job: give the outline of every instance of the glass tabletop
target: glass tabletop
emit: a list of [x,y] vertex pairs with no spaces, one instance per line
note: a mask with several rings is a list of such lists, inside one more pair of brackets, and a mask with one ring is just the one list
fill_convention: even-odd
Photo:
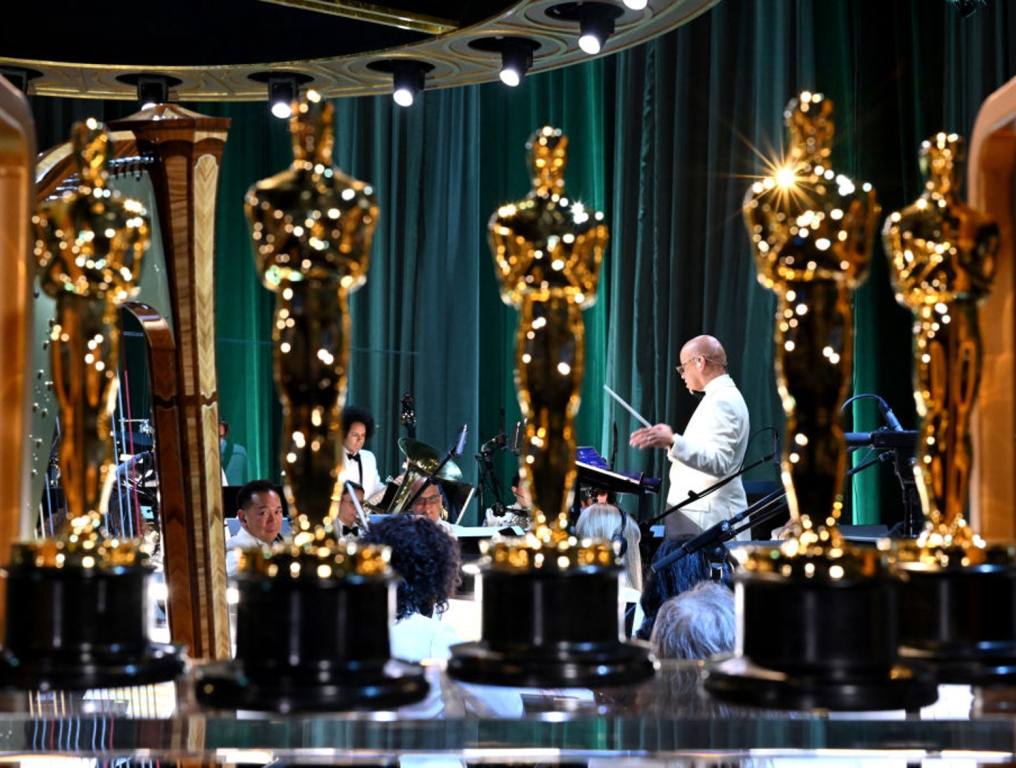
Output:
[[552,763],[623,756],[657,760],[721,757],[723,764],[756,765],[758,760],[868,755],[866,764],[909,765],[928,760],[969,759],[973,764],[1013,758],[1016,733],[1011,712],[1016,706],[1016,689],[973,690],[963,686],[941,686],[939,702],[918,712],[792,712],[735,707],[714,699],[702,689],[703,668],[695,663],[664,662],[653,679],[638,685],[598,689],[509,688],[459,683],[448,678],[440,664],[426,668],[431,691],[422,702],[395,710],[281,714],[267,712],[211,710],[196,704],[191,677],[155,686],[75,692],[16,692],[0,696],[0,755],[70,754],[108,759],[114,756],[136,760],[199,760],[207,764],[245,764],[378,762],[440,756],[457,761]]

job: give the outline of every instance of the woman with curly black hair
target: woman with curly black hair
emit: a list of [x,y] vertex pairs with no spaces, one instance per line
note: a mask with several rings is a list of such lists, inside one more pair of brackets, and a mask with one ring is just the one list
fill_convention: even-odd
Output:
[[457,585],[459,577],[460,554],[458,542],[431,520],[422,516],[405,514],[388,516],[372,524],[368,532],[360,538],[360,542],[386,545],[391,548],[391,566],[401,578],[397,594],[397,620],[390,633],[392,656],[413,662],[429,658],[447,659],[450,655],[450,646],[461,641],[454,628],[439,619]]

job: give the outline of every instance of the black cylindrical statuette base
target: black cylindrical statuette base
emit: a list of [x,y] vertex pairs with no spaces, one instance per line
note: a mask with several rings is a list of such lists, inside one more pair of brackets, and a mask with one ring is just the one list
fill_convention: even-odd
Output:
[[348,575],[334,578],[295,578],[242,573],[238,578],[237,651],[234,661],[206,665],[197,672],[196,693],[198,700],[209,706],[258,710],[299,711],[394,708],[424,698],[429,688],[421,666],[390,658],[388,626],[395,598],[392,577]]
[[447,668],[451,676],[465,681],[500,685],[557,687],[572,686],[603,686],[632,682],[652,676],[654,668],[645,644],[621,641],[618,601],[618,571],[617,567],[583,566],[571,570],[537,569],[518,571],[497,570],[487,565],[482,572],[483,619],[483,640],[455,646]]
[[6,633],[6,666],[11,686],[30,689],[74,689],[140,685],[173,679],[184,670],[183,650],[176,646],[149,642],[146,629],[149,605],[146,587],[151,568],[141,565],[106,568],[86,568],[73,564],[62,568],[39,567],[28,561],[12,565],[6,584],[8,619]]
[[788,577],[773,573],[759,574],[743,573],[735,576],[740,642],[737,656],[711,663],[704,685],[715,696],[741,704],[786,709],[870,710],[913,709],[932,703],[937,696],[935,684],[897,661],[897,595],[892,580],[883,574],[857,579],[832,579],[822,570],[811,578],[799,573]]
[[1011,562],[940,568],[908,563],[897,566],[900,595],[900,657],[925,668],[940,682],[980,685],[1012,685],[1016,679],[1016,564]]

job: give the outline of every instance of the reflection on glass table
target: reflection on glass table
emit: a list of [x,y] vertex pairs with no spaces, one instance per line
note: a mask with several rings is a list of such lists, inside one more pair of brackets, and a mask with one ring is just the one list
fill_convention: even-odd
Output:
[[667,662],[653,679],[641,685],[606,689],[516,689],[460,684],[446,677],[440,664],[427,667],[432,690],[426,701],[396,711],[286,714],[203,710],[196,706],[189,677],[173,684],[121,690],[4,694],[0,716],[0,755],[42,755],[61,753],[102,758],[159,760],[162,766],[184,758],[215,764],[233,763],[243,754],[243,764],[347,764],[351,760],[416,764],[428,755],[441,761],[551,763],[639,757],[641,766],[695,758],[695,765],[779,765],[783,759],[809,757],[846,765],[907,765],[948,759],[971,765],[1012,757],[1016,735],[1008,710],[1016,705],[1016,691],[995,690],[985,693],[960,687],[942,688],[939,703],[921,712],[841,713],[765,711],[729,706],[710,698],[701,688],[702,668],[694,663]]

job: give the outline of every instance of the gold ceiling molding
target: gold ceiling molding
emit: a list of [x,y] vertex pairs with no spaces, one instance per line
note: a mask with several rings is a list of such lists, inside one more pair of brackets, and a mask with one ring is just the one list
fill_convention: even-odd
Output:
[[451,20],[356,0],[260,0],[269,3],[377,24],[434,35],[441,35],[458,29],[458,24]]
[[[49,96],[136,100],[136,87],[117,80],[117,76],[142,72],[173,76],[182,82],[169,91],[173,101],[258,101],[267,99],[265,84],[249,80],[249,75],[266,71],[297,72],[312,78],[305,86],[314,88],[329,98],[390,93],[392,86],[391,76],[369,68],[367,63],[385,59],[408,59],[426,61],[435,67],[426,76],[426,89],[448,88],[497,80],[501,61],[497,54],[477,50],[467,45],[471,40],[495,36],[514,36],[530,38],[538,44],[530,73],[546,71],[594,59],[578,48],[578,24],[550,17],[546,11],[562,0],[523,0],[488,20],[413,44],[347,56],[253,64],[179,67],[175,66],[102,65],[20,59],[0,56],[0,65],[18,66],[41,71],[42,76],[31,81],[30,93]],[[653,0],[643,12],[625,8],[599,56],[608,55],[644,42],[687,23],[717,4],[720,0]],[[338,5],[343,3],[314,0],[319,3]]]

